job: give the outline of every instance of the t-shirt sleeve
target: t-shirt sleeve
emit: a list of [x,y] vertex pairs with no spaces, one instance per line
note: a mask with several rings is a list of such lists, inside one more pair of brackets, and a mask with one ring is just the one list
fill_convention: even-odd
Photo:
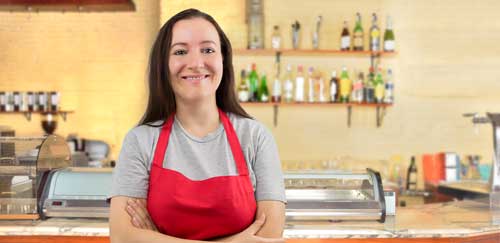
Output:
[[140,198],[146,198],[149,185],[149,174],[147,158],[144,152],[141,152],[137,136],[132,129],[126,136],[123,142],[116,166],[113,171],[111,191],[109,197],[110,198],[117,196],[124,196]]
[[281,168],[281,163],[276,143],[271,133],[261,124],[257,133],[256,141],[255,160],[253,166],[256,179],[256,189],[255,193],[257,201],[270,200],[286,202],[283,174]]

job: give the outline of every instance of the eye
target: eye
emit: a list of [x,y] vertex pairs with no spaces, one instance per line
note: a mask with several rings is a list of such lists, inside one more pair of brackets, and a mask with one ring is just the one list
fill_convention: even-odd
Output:
[[205,54],[211,53],[213,53],[216,51],[212,48],[204,48],[200,51]]
[[183,55],[187,54],[187,51],[182,49],[178,49],[180,50],[175,50],[173,53],[173,55]]

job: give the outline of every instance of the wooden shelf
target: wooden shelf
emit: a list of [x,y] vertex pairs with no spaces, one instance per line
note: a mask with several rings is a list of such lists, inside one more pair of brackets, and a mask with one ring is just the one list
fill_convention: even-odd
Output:
[[273,56],[279,51],[282,56],[331,56],[354,57],[366,57],[377,56],[391,57],[396,55],[396,52],[382,52],[360,51],[344,51],[329,49],[320,49],[316,50],[312,49],[284,49],[280,50],[268,49],[234,49],[233,51],[235,55],[252,56]]
[[45,114],[49,113],[56,114],[60,115],[63,119],[63,121],[66,121],[67,118],[67,114],[73,113],[75,111],[71,111],[59,110],[57,111],[4,111],[0,112],[0,114],[23,114],[29,122],[30,121],[31,121],[32,114]]
[[347,107],[347,124],[349,128],[351,125],[352,107],[367,107],[376,109],[376,123],[377,127],[381,127],[383,118],[385,115],[386,108],[391,106],[394,104],[378,103],[339,103],[317,102],[313,103],[303,102],[295,102],[291,103],[279,102],[281,103],[273,102],[243,102],[239,103],[243,106],[254,107],[273,107],[273,121],[275,128],[278,124],[278,111],[280,106],[289,107],[297,106],[312,107]]

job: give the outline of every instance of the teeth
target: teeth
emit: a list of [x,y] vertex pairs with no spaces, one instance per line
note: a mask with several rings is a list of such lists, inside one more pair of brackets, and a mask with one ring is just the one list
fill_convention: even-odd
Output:
[[189,77],[185,77],[185,79],[190,80],[197,80],[205,78],[205,76],[191,76]]

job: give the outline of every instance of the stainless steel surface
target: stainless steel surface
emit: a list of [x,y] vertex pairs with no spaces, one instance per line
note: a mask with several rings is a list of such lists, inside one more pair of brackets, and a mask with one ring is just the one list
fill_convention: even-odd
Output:
[[476,113],[467,113],[463,116],[469,117],[473,117],[471,121],[475,124],[486,123],[491,123],[493,127],[493,154],[491,175],[489,180],[490,186],[489,190],[490,204],[490,208],[495,208],[500,210],[500,113],[486,113],[486,117],[481,117]]
[[77,218],[109,218],[109,208],[97,207],[73,207],[69,208],[61,207],[58,208],[52,207],[48,208],[43,209],[45,215],[51,217]]
[[385,199],[379,195],[381,189],[380,180],[374,177],[376,172],[370,170],[366,173],[358,173],[335,171],[328,171],[308,173],[302,172],[288,173],[284,175],[285,180],[287,204],[286,207],[286,216],[287,220],[295,221],[320,220],[379,220],[383,222],[385,219]]

